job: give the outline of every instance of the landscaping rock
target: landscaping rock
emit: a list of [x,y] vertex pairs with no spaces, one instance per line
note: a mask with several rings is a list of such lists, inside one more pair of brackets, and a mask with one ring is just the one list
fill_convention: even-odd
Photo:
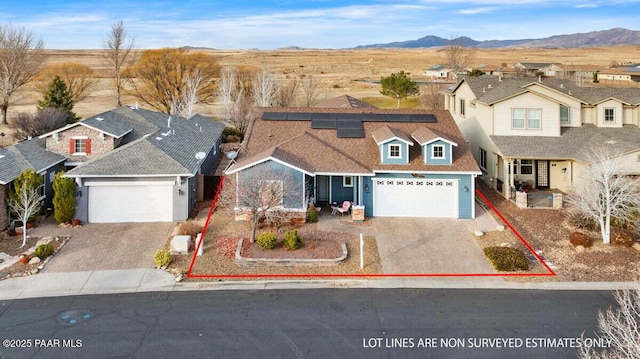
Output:
[[581,253],[585,252],[586,248],[585,247],[581,245],[579,245],[575,246],[575,248],[576,252]]
[[505,226],[503,225],[498,225],[496,228],[497,230],[502,232],[503,231],[505,230]]
[[499,245],[502,247],[515,247],[510,243],[504,242]]
[[578,232],[574,232],[570,234],[569,239],[570,242],[574,247],[581,246],[584,248],[589,248],[592,244],[591,238],[587,235],[583,233]]
[[639,242],[635,242],[632,246],[632,248],[638,251],[640,251],[640,244]]
[[41,262],[41,259],[38,257],[34,257],[30,259],[29,264],[36,264]]
[[481,231],[479,230],[475,230],[477,231],[474,231],[474,235],[477,237],[480,237],[484,235],[485,234]]

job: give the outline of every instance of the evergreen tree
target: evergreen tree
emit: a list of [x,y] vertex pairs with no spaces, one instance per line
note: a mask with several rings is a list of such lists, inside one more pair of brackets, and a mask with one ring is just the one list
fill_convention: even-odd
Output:
[[403,70],[398,73],[393,73],[386,77],[382,77],[380,82],[382,88],[380,92],[382,95],[397,99],[397,108],[400,108],[400,101],[410,96],[414,96],[419,94],[419,89],[415,81],[411,80],[409,73],[405,73]]
[[72,178],[66,178],[61,176],[65,173],[63,172],[58,172],[55,176],[52,186],[54,191],[53,203],[54,207],[54,217],[57,223],[66,223],[71,221],[74,217],[76,204],[75,191],[76,187],[75,182]]
[[74,123],[80,119],[72,110],[74,105],[73,103],[72,96],[65,82],[59,76],[55,76],[48,86],[47,90],[44,95],[44,98],[38,102],[38,110],[42,110],[46,108],[57,108],[65,112],[67,116],[66,121],[68,123]]

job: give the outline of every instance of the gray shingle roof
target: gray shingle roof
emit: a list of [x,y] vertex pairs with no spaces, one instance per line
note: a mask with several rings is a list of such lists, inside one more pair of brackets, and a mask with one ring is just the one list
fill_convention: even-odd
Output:
[[527,87],[535,84],[539,84],[545,86],[572,97],[586,104],[593,105],[610,98],[614,98],[626,103],[635,105],[640,104],[640,89],[636,88],[587,87],[578,87],[572,81],[559,79],[542,79],[542,81],[532,78],[500,79],[499,77],[488,75],[477,77],[465,77],[459,81],[457,85],[443,92],[453,93],[463,81],[467,83],[476,97],[478,102],[492,104],[513,96],[527,91]]
[[189,119],[172,116],[170,121],[170,115],[147,110],[121,107],[114,110],[95,116],[121,123],[131,127],[132,131],[126,135],[121,146],[110,152],[91,160],[68,172],[68,176],[108,176],[178,174],[184,175],[197,173],[203,160],[196,158],[196,154],[200,152],[208,154],[222,134],[225,125],[200,115],[196,115]]
[[594,125],[583,124],[582,127],[563,128],[560,137],[512,136],[490,136],[503,156],[515,158],[534,159],[571,159],[585,162],[593,149],[593,143],[608,144],[615,151],[626,152],[640,148],[640,128],[630,125],[619,128],[600,128]]
[[0,184],[5,184],[9,183],[19,176],[20,173],[28,169],[32,169],[38,172],[49,168],[66,160],[65,157],[49,151],[45,150],[45,139],[34,138],[33,139],[21,142],[9,147],[4,148],[0,148]]
[[133,130],[132,125],[128,123],[121,120],[114,111],[112,112],[106,112],[99,115],[94,116],[81,121],[81,123],[97,129],[106,133],[116,138],[120,138]]

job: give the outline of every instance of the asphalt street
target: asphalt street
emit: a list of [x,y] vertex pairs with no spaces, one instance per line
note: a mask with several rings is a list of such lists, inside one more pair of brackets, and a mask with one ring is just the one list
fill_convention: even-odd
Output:
[[296,290],[160,292],[23,299],[0,301],[0,337],[3,341],[0,358],[345,358],[576,358],[580,337],[595,338],[598,311],[616,305],[610,291],[477,290],[433,289],[301,289]]

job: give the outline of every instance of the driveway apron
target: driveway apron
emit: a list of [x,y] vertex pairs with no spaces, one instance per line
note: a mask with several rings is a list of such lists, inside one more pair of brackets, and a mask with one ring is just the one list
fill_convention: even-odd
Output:
[[44,272],[67,272],[148,268],[154,268],[153,255],[157,249],[162,248],[167,240],[174,226],[172,222],[142,223],[83,224],[81,228],[58,228],[55,224],[48,221],[28,234],[40,237],[62,235],[70,235],[71,237],[62,250],[55,255],[45,267]]

